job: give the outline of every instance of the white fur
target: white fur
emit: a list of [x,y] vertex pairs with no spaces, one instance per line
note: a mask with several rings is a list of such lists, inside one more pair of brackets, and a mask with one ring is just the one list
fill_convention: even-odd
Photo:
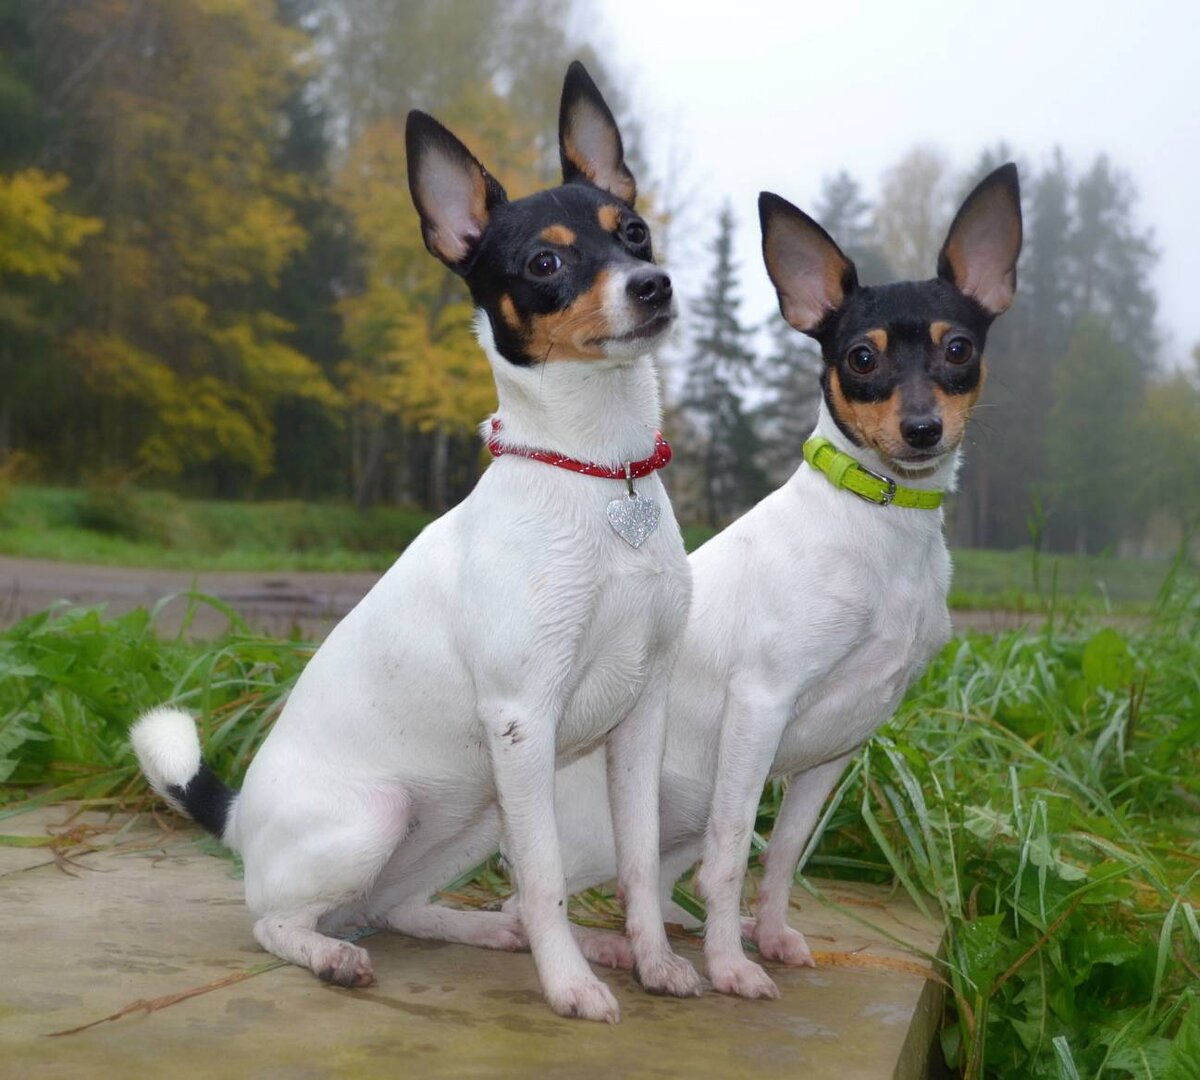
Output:
[[184,812],[182,805],[169,792],[170,787],[185,787],[198,770],[201,762],[201,749],[194,719],[186,713],[170,707],[158,707],[144,714],[130,729],[130,740],[144,772],[153,789],[170,805],[179,812]]
[[[611,764],[631,952],[647,988],[685,996],[700,992],[699,977],[668,948],[658,901],[657,791],[664,733],[666,676],[678,648],[690,597],[689,568],[667,497],[657,474],[635,482],[640,495],[657,500],[663,511],[659,528],[636,551],[615,535],[606,518],[607,503],[624,492],[624,482],[588,477],[509,454],[491,464],[468,499],[428,527],[324,642],[302,674],[275,726],[249,768],[226,839],[244,856],[246,894],[260,944],[273,953],[345,985],[363,985],[373,978],[366,951],[324,936],[340,924],[364,921],[409,933],[507,949],[531,947],[545,993],[556,1012],[612,1022],[619,1018],[616,1000],[590,970],[570,932],[553,801],[555,763],[600,746]],[[613,464],[651,454],[660,411],[654,363],[645,352],[589,362],[561,361],[520,369],[496,354],[488,321],[481,316],[476,330],[495,371],[503,443],[556,450],[579,459]],[[433,892],[496,850],[504,824],[505,848],[520,886],[519,912],[459,912],[430,904]],[[175,777],[182,764],[183,727],[145,719],[134,742],[147,769]],[[595,955],[628,959],[628,951],[596,947]]]
[[[940,512],[873,505],[832,486],[825,476],[803,464],[787,483],[692,555],[693,603],[669,691],[667,746],[661,792],[662,896],[667,905],[675,879],[703,856],[697,882],[707,901],[706,957],[709,976],[717,990],[752,997],[777,997],[775,983],[742,952],[741,934],[754,938],[763,956],[796,964],[812,963],[808,946],[786,920],[793,874],[825,800],[853,752],[893,713],[908,685],[950,636],[945,599],[951,574]],[[558,818],[572,891],[610,879],[615,866],[602,757],[593,753],[559,771]],[[741,923],[740,898],[757,804],[765,781],[772,776],[791,778],[768,850],[757,919]],[[895,465],[850,444],[822,406],[816,431],[875,471],[896,475]],[[905,482],[914,487],[945,489],[952,485],[959,457],[956,450]]]

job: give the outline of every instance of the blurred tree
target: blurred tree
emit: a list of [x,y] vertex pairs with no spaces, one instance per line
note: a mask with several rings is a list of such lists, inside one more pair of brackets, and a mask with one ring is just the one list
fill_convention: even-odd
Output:
[[760,457],[769,481],[774,486],[781,484],[795,471],[802,459],[804,442],[813,431],[821,398],[819,381],[823,363],[819,350],[813,342],[796,331],[778,315],[768,322],[769,349],[759,363],[762,385],[767,397],[752,413],[761,447]]
[[277,169],[281,109],[295,83],[305,36],[278,23],[274,0],[199,0],[185,5],[163,0],[110,0],[48,7],[37,26],[41,92],[59,121],[46,155],[72,175],[89,177],[80,203],[108,223],[102,242],[90,244],[82,256],[89,289],[82,295],[75,329],[64,343],[94,401],[75,420],[74,467],[98,468],[136,462],[139,470],[158,475],[186,474],[227,495],[268,474],[274,465],[272,413],[283,399],[299,396],[333,408],[338,396],[319,367],[285,340],[294,328],[271,309],[282,271],[307,240],[287,202],[299,194],[296,178]]
[[741,324],[739,287],[732,253],[735,222],[731,208],[727,203],[719,213],[717,234],[711,248],[714,258],[712,275],[695,305],[693,351],[688,366],[682,402],[701,434],[702,446],[693,448],[702,477],[705,521],[714,528],[756,503],[768,490],[767,476],[758,461],[761,446],[739,391],[749,382],[755,357],[750,331]]
[[61,283],[79,274],[78,249],[85,240],[103,229],[100,220],[75,214],[64,208],[69,180],[65,175],[28,166],[35,162],[51,129],[33,85],[36,78],[35,19],[38,10],[32,0],[0,0],[0,465],[4,465],[16,443],[27,444],[31,418],[25,404],[45,394],[49,347],[61,316]]
[[872,219],[872,205],[863,197],[859,183],[847,171],[843,170],[823,180],[821,193],[814,206],[814,217],[836,241],[841,248],[855,263],[860,283],[866,285],[882,284],[894,280],[894,274],[884,255],[876,236],[876,222]]
[[880,198],[875,209],[875,229],[879,246],[888,266],[898,279],[922,280],[933,276],[940,247],[950,220],[951,178],[945,158],[932,147],[916,146],[884,174]]
[[1046,442],[1045,482],[1052,505],[1047,535],[1055,548],[1096,554],[1113,545],[1121,536],[1123,524],[1128,521],[1132,494],[1147,478],[1138,473],[1138,455],[1133,453],[1136,416],[1141,408],[1144,373],[1140,359],[1118,339],[1106,321],[1092,314],[1081,317],[1052,378],[1053,397]]
[[1069,246],[1074,267],[1074,305],[1077,316],[1091,313],[1107,319],[1114,337],[1137,354],[1147,370],[1154,362],[1159,340],[1155,324],[1156,300],[1148,278],[1157,259],[1151,232],[1137,229],[1132,219],[1136,193],[1129,176],[1113,168],[1106,155],[1100,155],[1075,187],[1076,221]]
[[1192,535],[1200,523],[1200,344],[1193,349],[1191,370],[1179,370],[1156,380],[1147,388],[1144,404],[1136,424],[1137,475],[1132,490],[1138,495],[1143,513],[1162,512],[1173,518],[1186,536]]
[[[352,284],[354,269],[353,223],[333,193],[331,115],[322,91],[324,66],[317,34],[323,0],[277,0],[280,22],[308,36],[309,44],[303,52],[312,58],[297,65],[299,77],[293,80],[281,111],[285,131],[274,152],[276,168],[295,179],[295,189],[280,196],[308,240],[281,269],[278,288],[271,302],[272,310],[293,326],[285,341],[319,366],[325,377],[334,383],[347,354],[339,303]],[[322,400],[292,395],[278,401],[273,417],[276,426],[275,457],[269,488],[275,493],[311,496],[345,493],[349,472],[349,429],[343,409],[330,409]]]

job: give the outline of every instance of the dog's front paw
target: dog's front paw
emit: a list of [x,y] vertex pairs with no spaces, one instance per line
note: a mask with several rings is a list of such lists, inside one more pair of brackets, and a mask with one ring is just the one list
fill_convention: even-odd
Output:
[[803,934],[787,925],[778,931],[764,929],[760,923],[754,938],[760,953],[766,959],[794,966],[816,967],[815,962]]
[[348,942],[331,941],[328,947],[323,949],[319,955],[313,957],[312,969],[321,981],[345,987],[365,987],[373,984],[375,979],[369,956],[365,950]]
[[682,997],[697,997],[703,995],[703,982],[693,965],[680,956],[668,951],[644,963],[638,963],[635,968],[635,975],[644,989],[651,993]]
[[743,956],[733,961],[709,962],[709,977],[714,988],[719,992],[754,999],[760,998],[775,999],[780,997],[779,989],[761,966]]
[[561,1016],[615,1024],[619,1022],[620,1016],[619,1007],[615,998],[604,983],[593,976],[571,980],[552,988],[546,988],[545,996],[552,1009]]

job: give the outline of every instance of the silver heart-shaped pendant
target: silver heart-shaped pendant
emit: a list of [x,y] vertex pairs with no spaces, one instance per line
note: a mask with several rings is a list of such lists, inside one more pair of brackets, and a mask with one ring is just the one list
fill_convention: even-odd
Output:
[[658,525],[661,514],[660,506],[652,500],[642,497],[635,492],[612,500],[607,507],[607,516],[615,532],[632,547],[637,548],[648,538]]

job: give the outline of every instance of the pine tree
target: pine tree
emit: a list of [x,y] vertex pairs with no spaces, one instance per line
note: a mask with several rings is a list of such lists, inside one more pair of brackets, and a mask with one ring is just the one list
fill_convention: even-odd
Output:
[[1156,301],[1149,277],[1157,257],[1150,232],[1137,229],[1132,216],[1137,193],[1127,175],[1113,168],[1106,155],[1100,155],[1075,187],[1076,221],[1070,245],[1075,271],[1075,302],[1077,315],[1094,314],[1107,318],[1114,338],[1137,353],[1147,371],[1151,366],[1159,343],[1154,324]]
[[844,169],[833,176],[824,178],[821,194],[814,207],[814,216],[855,264],[860,283],[866,285],[882,284],[894,279],[894,274],[877,239],[871,204],[863,197],[859,183]]
[[1122,343],[1105,320],[1091,315],[1082,318],[1057,366],[1052,383],[1053,398],[1046,441],[1046,481],[1051,500],[1047,532],[1051,542],[1058,550],[1073,550],[1079,553],[1099,553],[1119,540],[1128,521],[1129,492],[1140,483],[1129,451],[1142,398],[1144,375],[1139,358]]
[[694,347],[688,366],[683,405],[692,416],[703,442],[699,450],[705,521],[713,529],[754,504],[767,490],[767,477],[757,458],[761,447],[740,393],[752,375],[755,357],[751,344],[751,332],[741,324],[739,314],[741,302],[737,273],[732,254],[735,220],[727,203],[718,216],[718,230],[713,245],[713,272],[696,305]]
[[761,384],[768,397],[754,412],[762,452],[761,457],[768,479],[777,487],[794,472],[802,458],[803,443],[814,430],[821,394],[819,380],[823,362],[818,348],[776,314],[769,321],[769,350],[761,362]]

